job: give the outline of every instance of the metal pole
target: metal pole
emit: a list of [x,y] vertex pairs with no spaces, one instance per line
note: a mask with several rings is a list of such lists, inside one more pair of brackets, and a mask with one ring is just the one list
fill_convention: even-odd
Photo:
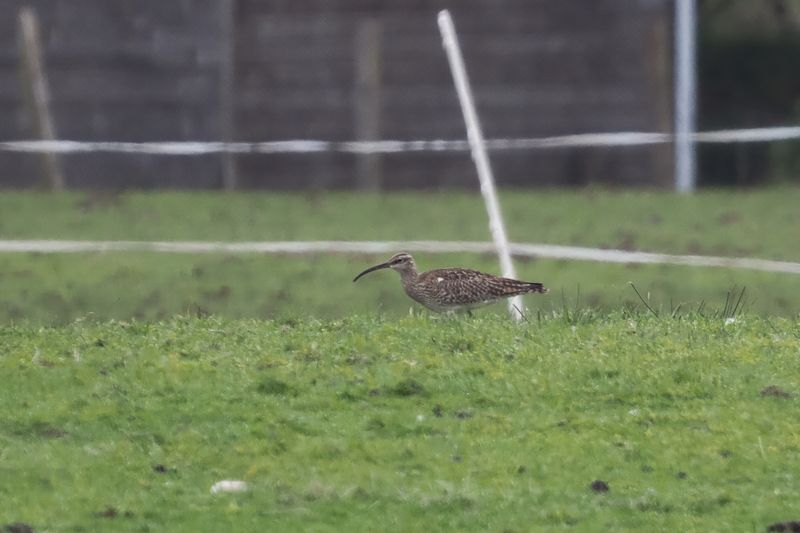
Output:
[[[490,222],[490,229],[500,261],[503,277],[516,278],[508,242],[496,193],[494,178],[485,146],[484,137],[475,106],[469,81],[452,19],[448,10],[442,10],[438,16],[438,23],[459,98],[466,126],[472,157],[476,166]],[[523,301],[518,295],[508,301],[509,314],[518,321],[522,318]]]
[[676,190],[683,193],[693,192],[696,187],[696,152],[693,138],[696,128],[696,92],[697,88],[696,73],[696,33],[697,29],[696,10],[696,0],[676,0],[675,11],[675,154]]

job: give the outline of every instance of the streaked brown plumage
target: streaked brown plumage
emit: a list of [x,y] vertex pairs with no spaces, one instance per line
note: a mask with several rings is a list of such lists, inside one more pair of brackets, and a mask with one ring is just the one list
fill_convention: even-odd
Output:
[[391,268],[399,272],[404,291],[413,299],[426,307],[437,312],[452,312],[462,310],[469,310],[496,302],[501,299],[533,292],[544,293],[549,292],[541,283],[527,282],[500,277],[470,269],[458,268],[437,269],[418,274],[413,257],[409,254],[402,252],[393,256],[387,262],[376,265],[367,269],[354,278],[354,282],[369,273],[380,269]]

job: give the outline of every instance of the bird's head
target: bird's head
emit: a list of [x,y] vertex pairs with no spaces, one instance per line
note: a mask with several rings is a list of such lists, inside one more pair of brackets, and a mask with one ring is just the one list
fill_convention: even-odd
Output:
[[413,257],[409,254],[404,252],[400,252],[392,256],[388,261],[371,267],[365,270],[356,276],[353,281],[356,281],[368,273],[385,268],[391,268],[401,273],[415,271],[416,267]]

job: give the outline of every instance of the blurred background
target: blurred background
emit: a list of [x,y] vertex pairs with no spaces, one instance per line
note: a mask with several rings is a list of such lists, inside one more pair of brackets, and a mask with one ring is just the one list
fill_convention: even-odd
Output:
[[[489,240],[474,167],[467,151],[409,151],[357,154],[338,149],[335,143],[352,141],[464,139],[464,124],[436,24],[436,12],[447,7],[453,14],[487,138],[508,140],[592,133],[636,132],[672,134],[675,126],[675,52],[678,38],[675,0],[459,0],[0,0],[0,238],[7,240],[400,240]],[[800,141],[697,144],[699,194],[671,195],[676,173],[673,143],[497,150],[491,156],[512,241],[673,253],[800,260],[796,237]],[[114,253],[62,256],[18,252],[0,254],[0,289],[8,296],[0,313],[6,319],[67,320],[90,313],[100,317],[159,317],[192,310],[258,317],[304,312],[326,315],[407,309],[396,280],[372,281],[354,292],[348,273],[369,265],[376,256],[254,256],[217,254],[170,257],[153,253]],[[792,126],[800,122],[800,0],[697,0],[697,130]],[[520,274],[546,281],[562,295],[550,307],[585,304],[614,309],[630,299],[628,281],[638,281],[666,307],[724,300],[734,287],[749,286],[758,312],[797,313],[792,275],[723,269],[698,271],[687,267],[599,265],[527,258]],[[78,152],[23,151],[14,142],[40,139],[130,143],[320,141],[334,142],[323,150],[262,154],[225,151],[169,155],[156,143],[127,154],[87,144]],[[497,272],[492,256],[428,256],[421,267],[447,266],[455,261]],[[66,190],[42,196],[41,189]]]
[[[18,11],[30,5],[38,15],[54,125],[59,138],[88,141],[259,141],[302,139],[337,141],[385,139],[463,139],[464,127],[435,22],[436,13],[450,3],[436,0],[347,1],[311,0],[185,0],[169,2],[154,0],[4,0],[0,29],[0,140],[28,139],[36,135],[20,74]],[[612,0],[551,2],[526,0],[472,1],[452,6],[487,138],[510,138],[621,131],[671,132],[673,125],[674,0]],[[62,158],[63,173],[70,188],[219,188],[227,184],[247,188],[476,187],[471,161],[460,153],[408,153],[374,156],[367,165],[355,155],[338,153],[175,157],[89,153]],[[699,0],[699,130],[796,124],[800,110],[800,3],[795,0]],[[579,186],[587,184],[670,186],[673,177],[672,146],[667,145],[498,152],[493,159],[499,184],[518,186]],[[797,143],[709,145],[700,147],[700,185],[752,185],[793,179],[800,159]],[[37,157],[0,152],[0,185],[19,187],[34,185],[41,176]]]

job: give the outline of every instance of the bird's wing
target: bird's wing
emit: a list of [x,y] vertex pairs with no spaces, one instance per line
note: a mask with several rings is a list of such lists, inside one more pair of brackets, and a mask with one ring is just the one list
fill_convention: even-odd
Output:
[[475,270],[463,268],[449,268],[443,269],[431,270],[420,274],[420,279],[429,278],[436,279],[441,278],[443,282],[449,282],[462,280],[477,279],[484,277],[491,277],[491,275]]
[[429,271],[420,275],[420,282],[427,286],[436,296],[437,301],[451,305],[465,305],[483,302],[491,302],[501,298],[529,292],[530,284],[511,279],[498,277],[474,270],[473,269],[442,269]]

